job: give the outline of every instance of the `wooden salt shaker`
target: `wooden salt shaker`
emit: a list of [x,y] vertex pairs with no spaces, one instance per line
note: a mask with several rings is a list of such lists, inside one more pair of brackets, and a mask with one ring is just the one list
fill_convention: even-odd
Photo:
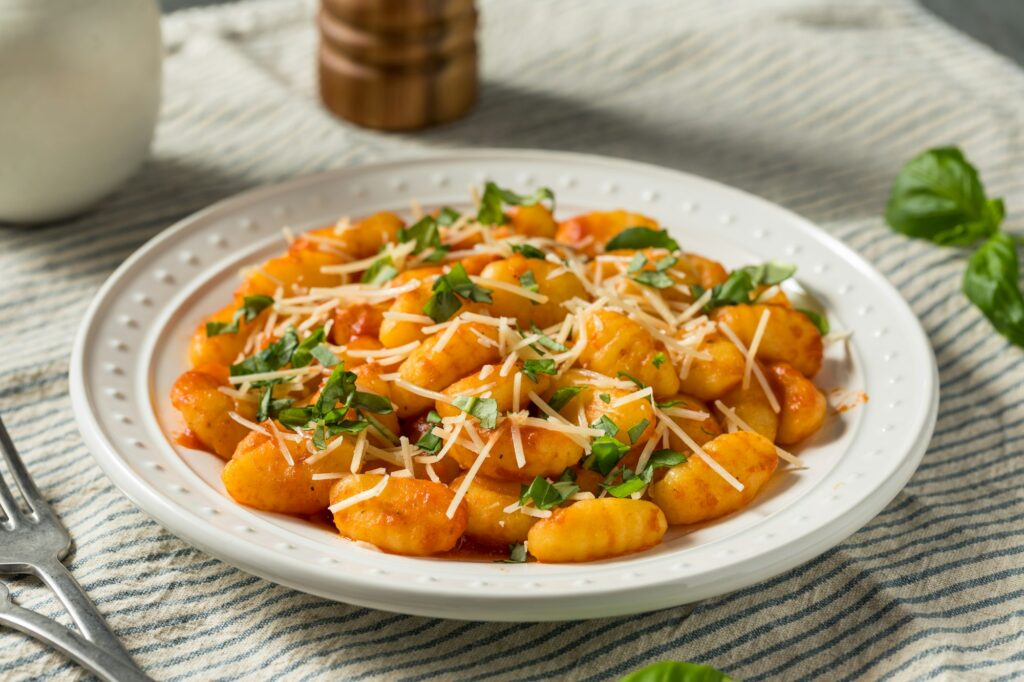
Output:
[[330,111],[361,126],[385,130],[412,130],[451,121],[464,115],[475,102],[477,90],[477,51],[475,35],[477,16],[473,0],[322,0],[318,21],[321,38],[318,60],[321,100]]

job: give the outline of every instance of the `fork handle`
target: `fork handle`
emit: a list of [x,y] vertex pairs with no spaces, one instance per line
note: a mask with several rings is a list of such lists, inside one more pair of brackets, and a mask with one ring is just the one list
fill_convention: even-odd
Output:
[[59,560],[55,560],[33,566],[35,574],[56,594],[67,610],[84,637],[113,656],[119,656],[130,663],[132,659],[119,639],[111,630],[103,617],[75,578]]
[[59,651],[102,679],[112,682],[153,682],[150,678],[132,663],[130,659],[111,654],[90,642],[80,635],[52,620],[30,610],[11,604],[4,611],[0,611],[0,624],[8,626],[35,638]]

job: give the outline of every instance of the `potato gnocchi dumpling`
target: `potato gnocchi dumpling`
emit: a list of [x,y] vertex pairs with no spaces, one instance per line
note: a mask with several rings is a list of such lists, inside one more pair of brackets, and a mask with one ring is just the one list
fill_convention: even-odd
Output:
[[[820,431],[828,416],[824,394],[813,382],[823,363],[822,323],[790,305],[785,289],[793,268],[773,263],[730,271],[719,261],[687,251],[654,218],[622,209],[563,216],[548,188],[523,195],[487,182],[474,206],[413,207],[411,221],[387,211],[293,235],[281,254],[245,268],[233,299],[218,311],[202,311],[187,350],[190,367],[175,381],[170,397],[184,428],[181,440],[226,460],[221,475],[228,496],[257,510],[331,520],[340,536],[399,555],[468,558],[483,550],[510,561],[571,562],[596,561],[642,551],[662,542],[670,526],[710,522],[751,505],[784,461],[800,464],[791,451]],[[805,466],[814,467],[813,452],[803,452]]]

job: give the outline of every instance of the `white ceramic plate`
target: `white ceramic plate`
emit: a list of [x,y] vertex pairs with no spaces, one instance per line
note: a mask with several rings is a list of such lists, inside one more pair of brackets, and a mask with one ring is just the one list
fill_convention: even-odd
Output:
[[[134,502],[182,539],[242,569],[297,589],[354,604],[420,615],[483,620],[555,620],[613,616],[690,603],[764,580],[819,555],[861,527],[894,497],[915,470],[931,437],[937,410],[937,374],[934,356],[915,316],[893,287],[857,255],[801,218],[764,200],[704,179],[647,165],[573,154],[498,150],[469,152],[340,170],[257,190],[217,204],[169,228],[140,249],[110,277],[89,308],[76,341],[71,362],[71,394],[81,432],[104,471]],[[818,383],[825,388],[867,391],[869,402],[836,417],[800,452],[809,466],[804,470],[781,469],[750,508],[691,532],[672,531],[661,546],[640,554],[587,565],[516,565],[391,556],[357,546],[327,530],[290,517],[254,511],[231,501],[220,483],[221,462],[215,456],[177,446],[172,439],[182,426],[168,402],[169,387],[185,366],[187,340],[201,318],[228,301],[240,268],[282,250],[281,225],[301,230],[380,210],[404,211],[413,196],[425,207],[466,204],[467,186],[487,179],[520,189],[544,185],[556,190],[560,215],[622,206],[652,215],[668,226],[684,248],[718,258],[730,266],[773,259],[797,264],[799,284],[826,305],[834,329],[854,330],[850,343],[830,346]]]

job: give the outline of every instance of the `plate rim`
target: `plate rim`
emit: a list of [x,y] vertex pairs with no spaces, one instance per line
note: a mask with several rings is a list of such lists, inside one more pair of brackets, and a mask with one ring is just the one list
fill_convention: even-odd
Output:
[[[194,520],[143,482],[126,465],[117,447],[104,436],[103,430],[93,414],[93,402],[85,381],[84,362],[92,327],[121,278],[143,259],[173,237],[214,215],[248,205],[261,198],[289,194],[330,179],[342,182],[368,170],[400,169],[411,164],[477,161],[550,161],[571,165],[600,166],[621,172],[653,173],[699,185],[711,186],[781,215],[810,232],[830,251],[887,291],[900,316],[913,322],[931,369],[930,402],[914,443],[902,459],[896,472],[862,497],[854,512],[837,522],[794,537],[765,551],[760,558],[774,557],[769,570],[738,572],[700,588],[685,587],[686,600],[668,600],[661,605],[623,606],[624,598],[586,609],[576,605],[568,618],[585,618],[623,615],[706,598],[745,587],[786,571],[809,560],[841,542],[873,518],[901,491],[923,458],[935,426],[939,400],[937,363],[927,336],[917,316],[888,279],[852,249],[810,221],[784,207],[730,185],[674,169],[612,157],[571,152],[492,148],[417,154],[394,160],[344,167],[249,189],[221,200],[175,222],[144,243],[109,276],[89,304],[76,333],[69,369],[69,390],[72,401],[90,409],[73,410],[78,428],[94,459],[114,485],[139,508],[184,541],[229,564],[278,584],[346,603],[425,616],[460,617],[461,609],[416,602],[441,598],[459,598],[489,605],[475,613],[494,606],[486,620],[565,620],[566,614],[551,608],[552,595],[494,594],[469,593],[460,587],[408,584],[383,584],[360,577],[333,575],[335,589],[326,589],[320,583],[295,580],[279,571],[267,570],[258,552],[238,554],[221,549],[206,532],[197,532]],[[640,586],[603,584],[598,590],[576,592],[558,599],[582,601],[595,594],[630,598],[651,587],[646,583]],[[660,587],[683,589],[684,579],[669,577],[659,583]],[[545,606],[530,614],[530,603],[542,599]]]

